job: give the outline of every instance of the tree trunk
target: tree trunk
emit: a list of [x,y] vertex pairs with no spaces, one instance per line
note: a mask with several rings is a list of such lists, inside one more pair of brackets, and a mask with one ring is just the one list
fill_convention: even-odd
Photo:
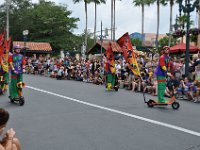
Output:
[[159,28],[160,14],[160,4],[159,0],[157,0],[157,27],[156,40],[156,49],[158,52],[158,40],[159,32]]
[[111,42],[113,39],[113,0],[111,0]]
[[172,29],[172,18],[173,8],[172,10],[173,6],[173,0],[170,0],[170,20],[169,33],[169,41],[168,45],[170,48],[171,44],[171,40],[172,36],[171,37]]
[[113,14],[114,12],[113,25],[113,41],[115,41],[115,11],[116,13],[115,9],[116,3],[115,5],[116,0],[114,0],[113,6],[114,8]]
[[86,17],[85,15],[86,19],[85,32],[85,40],[86,52],[87,50],[87,35],[88,37],[87,28],[87,23],[88,19],[87,12],[87,2],[85,2],[85,13]]
[[97,5],[95,1],[95,17],[94,30],[94,43],[96,43],[96,29],[97,15]]
[[[200,0],[199,2],[198,15],[199,15],[198,20],[198,29],[200,29]],[[197,40],[197,44],[198,42],[197,46],[200,47],[200,34],[199,33]]]
[[142,32],[141,30],[142,38],[142,47],[144,44],[144,4],[142,4]]

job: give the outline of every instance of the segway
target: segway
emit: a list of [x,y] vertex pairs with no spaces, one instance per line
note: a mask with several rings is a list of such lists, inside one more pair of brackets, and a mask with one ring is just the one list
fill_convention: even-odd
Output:
[[165,103],[160,103],[152,99],[149,99],[149,101],[146,101],[145,93],[143,92],[144,101],[147,105],[147,106],[151,108],[155,106],[166,106],[171,105],[173,109],[178,110],[180,106],[179,102],[176,101],[176,99],[175,94],[173,94],[169,101]]
[[22,82],[18,82],[16,86],[17,86],[18,90],[19,97],[13,98],[12,99],[9,95],[10,101],[12,103],[17,103],[21,106],[23,106],[25,102],[25,100],[22,93],[22,87],[23,89],[26,85],[26,84]]

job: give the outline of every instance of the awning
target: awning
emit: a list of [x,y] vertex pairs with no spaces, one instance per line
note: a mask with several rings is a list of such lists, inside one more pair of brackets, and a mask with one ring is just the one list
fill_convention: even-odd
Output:
[[[180,43],[182,44],[175,45],[171,47],[170,48],[170,53],[182,53],[186,51],[186,44],[184,43]],[[200,49],[198,47],[190,45],[189,50],[189,52],[198,52]]]

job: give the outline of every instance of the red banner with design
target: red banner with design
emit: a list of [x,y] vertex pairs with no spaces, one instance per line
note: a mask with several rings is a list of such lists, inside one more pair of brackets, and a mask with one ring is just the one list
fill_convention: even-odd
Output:
[[140,72],[137,61],[135,53],[134,53],[130,37],[128,33],[128,32],[126,33],[121,37],[117,40],[117,42],[122,49],[123,50],[123,54],[125,59],[128,63],[129,65],[129,69],[135,74],[133,75],[137,75],[140,76]]

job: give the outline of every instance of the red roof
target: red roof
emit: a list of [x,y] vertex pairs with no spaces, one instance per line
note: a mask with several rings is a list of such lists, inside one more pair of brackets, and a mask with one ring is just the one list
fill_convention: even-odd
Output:
[[[170,47],[170,53],[176,53],[185,52],[186,50],[186,44],[184,43],[183,43]],[[198,47],[190,45],[189,50],[191,52],[196,52],[200,50]]]
[[[52,51],[52,49],[49,43],[41,42],[26,42],[26,48],[27,46],[28,50],[37,51]],[[13,41],[13,46],[17,45],[21,45],[19,46],[24,47],[24,42],[18,41]]]

